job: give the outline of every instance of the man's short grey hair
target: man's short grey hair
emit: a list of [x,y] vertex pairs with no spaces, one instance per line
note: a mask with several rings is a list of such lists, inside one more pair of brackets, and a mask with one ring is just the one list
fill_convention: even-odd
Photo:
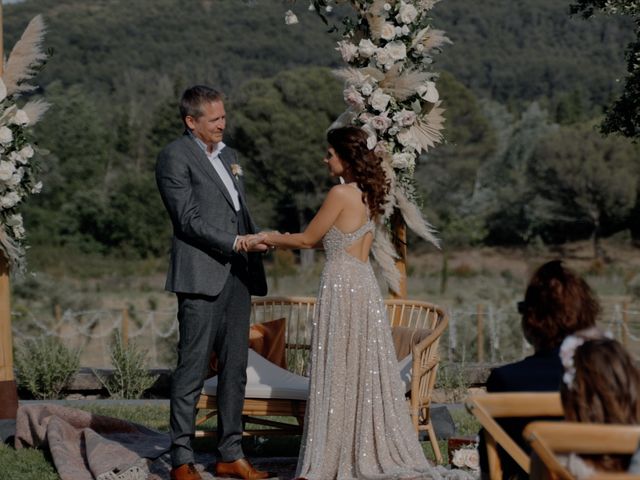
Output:
[[186,117],[190,116],[197,119],[199,117],[203,114],[203,107],[206,103],[221,101],[223,100],[223,95],[221,92],[207,86],[199,85],[191,87],[184,91],[180,101],[180,113],[182,119],[186,126]]

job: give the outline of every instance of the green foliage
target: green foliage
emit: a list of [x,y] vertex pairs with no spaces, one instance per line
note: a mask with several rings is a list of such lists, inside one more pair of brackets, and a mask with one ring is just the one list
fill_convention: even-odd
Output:
[[78,369],[79,365],[79,352],[68,349],[57,337],[43,337],[33,340],[29,340],[17,347],[15,359],[17,374],[17,381],[20,386],[26,388],[36,399],[55,399]]
[[114,371],[107,379],[96,372],[95,373],[109,393],[112,398],[121,399],[137,399],[141,397],[145,390],[152,386],[158,376],[149,374],[146,367],[145,352],[138,348],[135,343],[130,341],[126,346],[123,342],[119,332],[114,332],[110,346],[110,354]]
[[254,201],[252,210],[259,224],[266,224],[285,231],[298,231],[305,226],[319,206],[328,186],[328,177],[326,169],[322,162],[326,146],[325,133],[327,128],[343,110],[341,85],[326,68],[301,68],[281,73],[273,78],[248,82],[235,92],[231,109],[235,113],[230,133],[237,149],[249,162],[245,170],[247,190],[251,192],[251,199],[260,199],[259,203]]
[[29,449],[15,449],[8,445],[0,442],[0,465],[2,465],[2,472],[3,478],[11,479],[30,480],[59,480],[60,478],[55,469],[54,465],[49,461],[43,450]]
[[597,242],[607,224],[620,224],[627,218],[636,200],[638,181],[638,150],[621,138],[602,138],[590,123],[576,126],[559,128],[541,141],[534,153],[529,168],[540,203],[544,203],[549,214],[546,229],[552,234],[559,229],[565,236],[567,231],[574,231],[586,227],[594,240],[594,255],[599,255]]

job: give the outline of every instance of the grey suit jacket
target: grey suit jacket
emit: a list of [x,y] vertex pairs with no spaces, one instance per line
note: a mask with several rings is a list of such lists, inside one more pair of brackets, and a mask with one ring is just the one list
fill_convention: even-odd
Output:
[[[165,147],[158,156],[156,167],[156,180],[163,201],[173,224],[173,234],[170,264],[165,287],[168,291],[214,296],[220,293],[230,272],[232,257],[239,255],[232,250],[236,235],[240,233],[253,233],[257,230],[247,210],[242,181],[231,174],[230,165],[237,162],[236,152],[227,146],[221,151],[220,158],[234,181],[239,193],[241,208],[237,213],[227,189],[203,151],[186,132],[182,137]],[[265,295],[267,291],[265,275],[260,253],[243,254],[248,266],[250,293],[256,295]]]

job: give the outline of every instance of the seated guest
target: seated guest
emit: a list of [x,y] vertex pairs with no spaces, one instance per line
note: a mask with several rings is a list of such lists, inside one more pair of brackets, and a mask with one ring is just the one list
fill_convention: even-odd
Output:
[[[592,332],[579,332],[566,338],[561,346],[560,355],[564,369],[563,381],[560,390],[561,398],[566,420],[576,422],[632,425],[640,423],[640,373],[632,357],[618,341],[607,338],[592,338],[598,336]],[[582,455],[576,458],[569,457],[567,464],[577,477],[584,477],[579,472],[600,471],[622,472],[630,470],[631,455],[610,455]]]
[[[551,392],[559,390],[563,372],[559,354],[559,347],[565,337],[577,331],[593,327],[600,309],[599,305],[591,289],[583,279],[562,264],[559,260],[544,263],[533,275],[526,290],[524,301],[518,303],[518,309],[522,317],[522,328],[524,336],[534,349],[534,354],[520,361],[494,369],[488,377],[486,387],[488,392]],[[511,418],[499,420],[500,425],[525,451],[530,452],[530,448],[521,436],[525,425],[538,418]],[[499,452],[504,478],[528,478],[528,476],[509,455],[499,448]],[[488,472],[488,465],[484,443],[484,436],[481,431],[480,440],[481,469],[483,474]]]

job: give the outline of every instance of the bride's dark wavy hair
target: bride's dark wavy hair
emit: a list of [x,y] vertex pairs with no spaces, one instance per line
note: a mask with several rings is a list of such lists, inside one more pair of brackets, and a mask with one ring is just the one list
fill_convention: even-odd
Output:
[[363,200],[368,207],[372,218],[377,218],[384,210],[385,199],[390,189],[390,185],[382,168],[381,160],[367,145],[367,135],[362,129],[352,126],[331,129],[327,134],[327,140],[329,144],[335,151],[339,158],[344,162],[344,166],[348,169],[357,185],[363,193]]

